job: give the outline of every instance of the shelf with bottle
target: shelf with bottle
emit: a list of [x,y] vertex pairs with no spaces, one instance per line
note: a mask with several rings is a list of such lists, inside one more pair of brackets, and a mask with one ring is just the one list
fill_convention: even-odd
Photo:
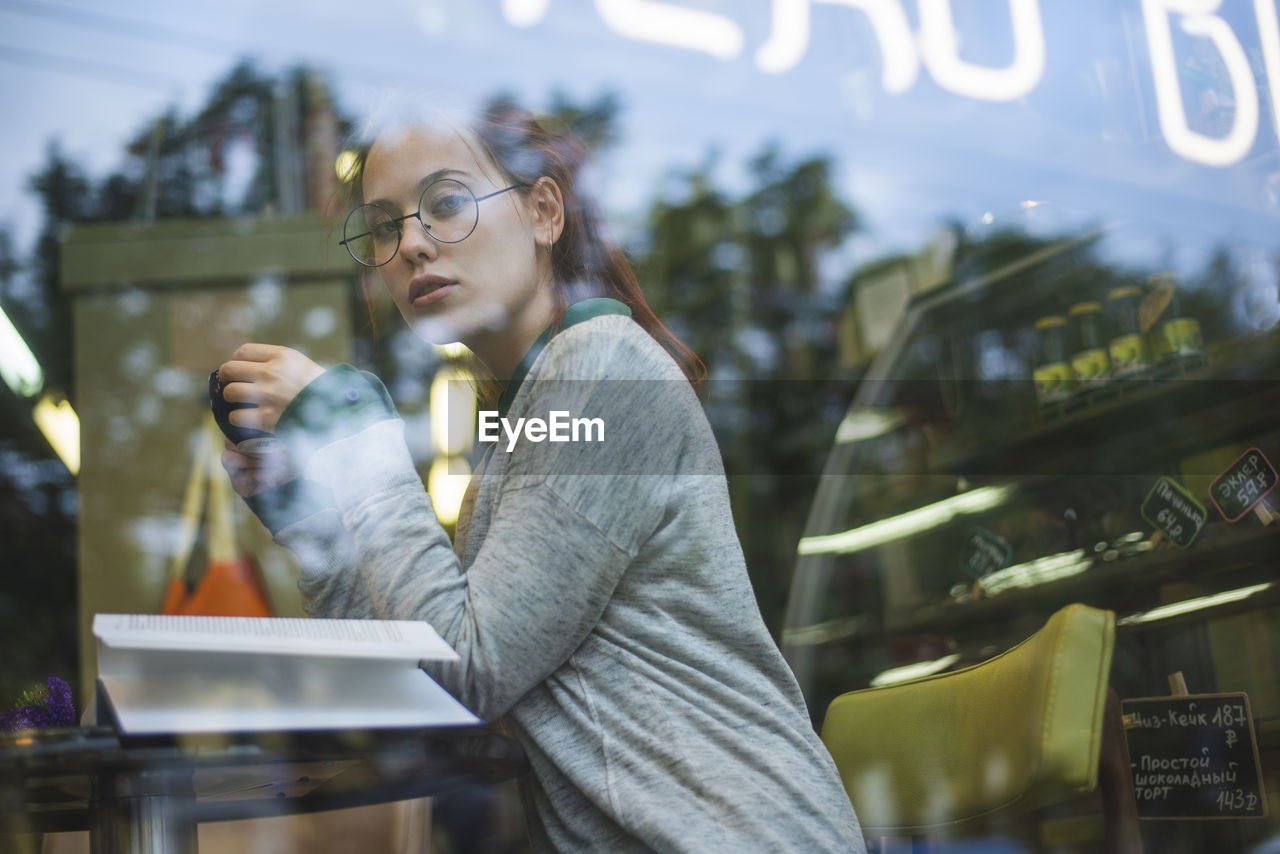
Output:
[[1112,381],[1087,397],[1077,398],[1060,406],[1053,416],[1010,425],[1006,431],[957,429],[935,448],[930,461],[934,472],[962,475],[971,479],[1015,475],[1109,474],[1135,471],[1162,460],[1180,458],[1205,447],[1224,444],[1271,428],[1280,409],[1280,339],[1258,339],[1245,358],[1229,358],[1227,347],[1210,363],[1168,360],[1138,377]]
[[[1172,462],[1194,458],[1207,449],[1235,445],[1276,429],[1276,415],[1280,408],[1280,346],[1280,338],[1256,342],[1246,360],[1228,360],[1175,375],[1171,364],[1155,379],[1136,380],[1127,388],[1113,381],[1110,393],[1060,419],[1016,432],[983,431],[977,435],[935,423],[904,421],[891,434],[862,442],[847,452],[860,455],[855,459],[835,457],[829,461],[828,471],[857,471],[857,478],[836,478],[845,495],[838,503],[850,510],[826,533],[882,523],[931,508],[944,510],[954,503],[967,503],[966,495],[981,489],[1002,489],[1012,486],[1024,492],[1052,491],[1063,478],[1154,478]],[[1218,475],[1217,460],[1179,468],[1174,474],[1201,477]]]
[[1172,273],[1151,276],[1146,290],[1132,284],[1114,288],[1107,293],[1106,309],[1100,301],[1086,300],[1073,304],[1065,315],[1052,314],[1039,318],[1034,325],[1038,342],[1033,378],[1039,409],[1034,420],[1051,420],[1073,410],[1073,406],[1109,389],[1114,381],[1140,379],[1157,380],[1172,368],[1179,371],[1205,366],[1204,340],[1199,321],[1184,309]]
[[[1083,597],[1100,597],[1094,603],[1124,613],[1154,606],[1147,597],[1165,583],[1221,578],[1224,590],[1250,586],[1255,575],[1272,576],[1274,557],[1280,553],[1280,525],[1273,525],[1276,478],[1268,459],[1280,455],[1280,435],[1270,423],[1267,430],[1212,447],[1196,445],[1192,454],[1164,459],[1150,470],[1139,464],[1124,472],[1075,472],[1004,477],[982,487],[961,479],[957,496],[930,504],[920,502],[899,515],[873,520],[847,519],[830,534],[805,538],[800,553],[829,556],[824,561],[805,561],[796,572],[822,574],[832,586],[822,613],[811,617],[816,624],[858,612],[870,601],[881,602],[875,619],[860,619],[856,635],[943,632],[963,623],[982,625],[1042,606],[1050,611]],[[1163,483],[1199,515],[1179,546],[1163,531],[1156,537],[1156,497]],[[857,579],[882,578],[878,586]]]
[[[1157,274],[1144,287],[1129,283],[1110,289],[1102,300],[1090,300],[1088,290],[1073,286],[1060,314],[1042,316],[1036,337],[1024,319],[1046,310],[1045,298],[988,314],[973,310],[919,323],[902,332],[912,340],[931,342],[938,362],[922,366],[913,346],[900,348],[896,359],[874,372],[883,377],[863,399],[874,402],[875,409],[850,413],[846,420],[892,413],[895,426],[892,434],[862,440],[858,449],[841,450],[839,434],[826,471],[859,473],[860,483],[847,490],[854,502],[888,518],[910,509],[912,504],[942,500],[952,488],[941,475],[980,483],[1022,474],[1106,473],[1184,453],[1200,439],[1211,444],[1265,426],[1266,412],[1278,403],[1266,382],[1280,373],[1280,336],[1222,337],[1206,349],[1198,320],[1189,316],[1170,277]],[[1029,340],[1039,337],[1042,361],[1060,378],[1057,397],[1047,398],[1044,363],[1032,373]],[[1015,367],[993,379],[979,364],[1001,362]],[[1005,329],[1004,343],[986,352],[980,342]],[[1026,379],[1015,379],[1020,362]]]
[[1221,341],[1207,351],[1199,320],[1189,314],[1170,273],[1151,276],[1144,288],[1131,283],[1109,289],[1103,302],[1077,286],[1068,290],[1078,301],[1044,314],[1052,303],[1038,302],[1040,316],[1033,324],[1004,316],[1002,323],[1024,324],[1031,343],[1023,353],[1028,363],[1025,382],[972,382],[957,389],[969,395],[966,417],[956,419],[937,456],[937,470],[959,472],[965,467],[955,457],[998,455],[1004,446],[1062,437],[1094,418],[1162,394],[1164,386],[1219,378],[1207,370],[1226,367],[1230,379],[1241,379],[1239,341]]
[[[965,528],[984,525],[983,517],[958,508],[989,493],[1014,489],[1020,497],[1051,495],[1065,483],[1125,481],[1126,503],[1136,516],[1141,497],[1131,493],[1139,480],[1144,493],[1160,475],[1201,477],[1197,495],[1219,471],[1182,464],[1209,449],[1228,447],[1276,431],[1275,414],[1280,407],[1280,334],[1227,338],[1220,319],[1207,324],[1221,339],[1206,350],[1198,322],[1188,318],[1168,277],[1155,276],[1143,287],[1121,281],[1099,302],[1073,282],[1060,321],[1049,324],[1061,337],[1056,356],[1067,361],[1077,386],[1068,399],[1039,404],[1028,368],[1025,382],[1014,379],[1018,366],[1027,366],[1026,334],[1003,335],[1046,310],[1049,288],[1027,289],[1026,298],[1009,302],[956,305],[952,313],[927,305],[902,329],[903,343],[874,372],[879,384],[858,394],[863,405],[848,416],[891,414],[892,429],[882,434],[859,430],[857,442],[842,445],[839,436],[824,472],[826,477],[800,549],[799,575],[875,574],[877,564],[892,562],[894,576],[923,573],[922,596],[885,600],[884,620],[863,621],[858,632],[889,631],[889,621],[912,620],[916,606],[929,607],[945,599],[950,584],[938,585],[942,564],[958,563]],[[912,536],[886,550],[862,543],[954,510],[966,517],[947,524],[956,530],[944,536]],[[846,558],[807,560],[829,549],[853,549],[868,549],[856,570],[828,568]],[[1062,550],[1022,545],[1013,561],[1030,562]],[[988,515],[992,528],[1001,525],[998,512]],[[1141,520],[1125,531],[1144,528]]]

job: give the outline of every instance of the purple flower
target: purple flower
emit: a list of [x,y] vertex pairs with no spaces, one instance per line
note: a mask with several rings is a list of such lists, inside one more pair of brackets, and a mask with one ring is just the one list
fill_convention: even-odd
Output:
[[47,681],[47,688],[48,696],[47,705],[52,715],[54,726],[73,726],[76,722],[75,710],[73,705],[71,688],[68,683],[57,677],[50,676]]
[[16,732],[31,729],[74,726],[75,715],[70,686],[62,679],[50,676],[44,689],[34,689],[25,693],[20,701],[20,705],[0,716],[0,731]]
[[0,715],[0,730],[8,732],[19,732],[30,729],[38,728],[39,724],[34,720],[31,713],[33,707],[23,706]]

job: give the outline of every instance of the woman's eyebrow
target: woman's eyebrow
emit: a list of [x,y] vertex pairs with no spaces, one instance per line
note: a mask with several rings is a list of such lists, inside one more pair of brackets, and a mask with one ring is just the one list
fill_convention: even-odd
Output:
[[[422,178],[418,183],[416,187],[416,192],[419,196],[427,186],[442,178],[447,177],[456,176],[469,177],[469,173],[455,168],[443,168],[430,173]],[[365,203],[378,205],[386,207],[392,204],[391,200],[383,198],[379,198]]]

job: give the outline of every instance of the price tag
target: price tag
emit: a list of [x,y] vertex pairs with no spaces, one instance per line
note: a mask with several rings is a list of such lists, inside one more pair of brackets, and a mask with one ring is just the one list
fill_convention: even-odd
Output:
[[1244,693],[1134,699],[1121,701],[1133,775],[1139,819],[1263,818],[1267,813],[1267,801],[1248,698]]
[[1226,521],[1234,523],[1244,516],[1275,489],[1280,479],[1275,468],[1258,448],[1250,448],[1213,481],[1209,488],[1210,499]]
[[970,532],[965,544],[961,559],[962,569],[973,578],[980,579],[1009,565],[1012,555],[1012,546],[998,536],[982,528],[974,527]]
[[1187,548],[1198,535],[1207,520],[1207,510],[1197,499],[1180,484],[1168,477],[1161,477],[1145,498],[1140,509],[1141,515],[1160,532],[1180,548]]

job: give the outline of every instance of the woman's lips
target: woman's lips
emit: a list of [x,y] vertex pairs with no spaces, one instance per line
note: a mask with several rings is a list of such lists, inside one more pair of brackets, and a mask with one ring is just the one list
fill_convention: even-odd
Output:
[[409,296],[411,304],[418,308],[430,305],[444,298],[452,290],[456,283],[442,277],[431,275],[415,277],[410,284]]

